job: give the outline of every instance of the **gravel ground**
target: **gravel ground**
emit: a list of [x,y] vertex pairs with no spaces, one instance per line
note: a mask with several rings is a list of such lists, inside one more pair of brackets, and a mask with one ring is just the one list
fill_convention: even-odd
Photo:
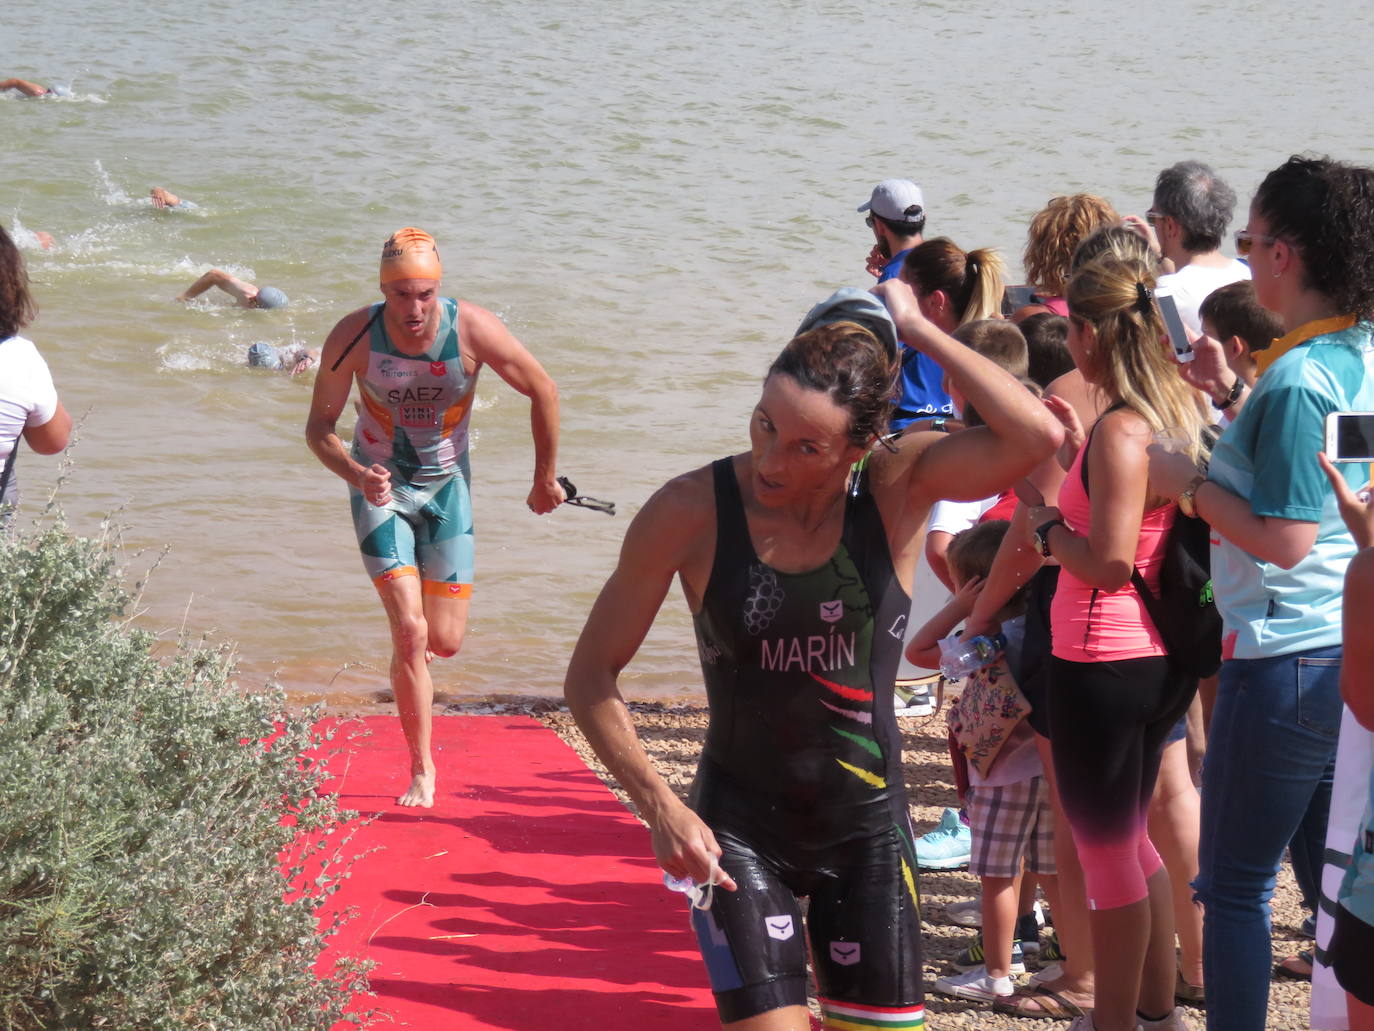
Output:
[[[997,1014],[983,1004],[946,999],[929,991],[934,980],[948,971],[951,958],[967,945],[972,931],[943,922],[943,906],[950,902],[974,896],[978,881],[965,871],[922,873],[920,880],[926,934],[924,951],[928,1009],[933,1027],[962,1027],[1033,1031],[1037,1028],[1065,1028],[1063,1021],[1036,1021]],[[920,834],[935,826],[943,809],[957,803],[948,765],[943,714],[930,717],[900,719],[903,741],[905,778],[916,832]],[[708,721],[703,707],[646,703],[631,705],[642,742],[669,784],[684,798],[689,787]],[[508,699],[451,707],[448,712],[521,712],[533,715],[560,735],[633,811],[627,796],[609,779],[561,702]],[[1290,869],[1284,866],[1273,903],[1275,961],[1309,946],[1296,930],[1304,915]],[[1271,984],[1269,1029],[1295,1031],[1309,1027],[1309,984],[1277,979]],[[1197,1028],[1204,1026],[1200,1009],[1190,1011]],[[641,843],[646,855],[649,848],[647,835]]]

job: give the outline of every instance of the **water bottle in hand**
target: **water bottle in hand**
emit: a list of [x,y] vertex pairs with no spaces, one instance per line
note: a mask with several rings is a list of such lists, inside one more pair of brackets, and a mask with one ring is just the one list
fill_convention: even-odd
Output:
[[1006,648],[1005,634],[999,633],[991,637],[981,635],[965,638],[955,635],[942,639],[939,643],[941,653],[940,668],[942,675],[948,680],[961,680],[994,661]]

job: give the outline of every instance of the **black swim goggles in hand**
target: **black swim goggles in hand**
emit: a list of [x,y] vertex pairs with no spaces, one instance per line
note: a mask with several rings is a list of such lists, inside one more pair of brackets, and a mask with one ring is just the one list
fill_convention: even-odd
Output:
[[558,484],[565,490],[565,503],[615,516],[615,503],[579,495],[575,486],[567,477],[561,476],[557,478]]

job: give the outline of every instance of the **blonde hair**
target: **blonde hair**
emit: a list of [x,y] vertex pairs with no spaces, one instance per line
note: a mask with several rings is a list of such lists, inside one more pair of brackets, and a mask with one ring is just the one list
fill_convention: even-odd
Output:
[[1182,431],[1188,455],[1197,462],[1208,455],[1203,432],[1209,421],[1201,396],[1183,380],[1168,353],[1169,347],[1163,321],[1149,293],[1156,283],[1153,272],[1145,262],[1123,260],[1105,253],[1077,268],[1066,288],[1071,321],[1094,329],[1096,340],[1084,372],[1088,380],[1141,417],[1153,433]]
[[940,237],[919,244],[910,251],[903,263],[901,277],[922,295],[940,290],[949,296],[952,308],[959,313],[958,325],[978,320],[1000,316],[1002,297],[1005,289],[1006,267],[999,254],[992,248],[983,248],[966,253],[948,238]]
[[1120,216],[1106,199],[1090,194],[1075,194],[1053,198],[1032,220],[1029,227],[1023,261],[1027,281],[1041,294],[1051,297],[1063,296],[1074,252],[1080,243],[1099,227],[1120,223]]

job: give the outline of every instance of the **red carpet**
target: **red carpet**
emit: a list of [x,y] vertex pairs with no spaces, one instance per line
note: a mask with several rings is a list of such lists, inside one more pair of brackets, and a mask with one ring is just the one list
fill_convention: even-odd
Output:
[[[400,809],[393,801],[407,783],[404,738],[394,716],[363,719],[370,736],[355,737],[330,763],[343,806],[377,818],[355,838],[356,850],[378,849],[357,862],[330,906],[356,908],[357,915],[334,940],[334,948],[378,962],[371,974],[376,1006],[391,1015],[397,1028],[605,1031],[619,1028],[697,1031],[719,1026],[682,897],[664,889],[645,831],[559,737],[531,718],[496,716],[436,716],[434,734],[439,790],[433,810]],[[325,721],[342,724],[340,741],[356,732],[356,721]]]

